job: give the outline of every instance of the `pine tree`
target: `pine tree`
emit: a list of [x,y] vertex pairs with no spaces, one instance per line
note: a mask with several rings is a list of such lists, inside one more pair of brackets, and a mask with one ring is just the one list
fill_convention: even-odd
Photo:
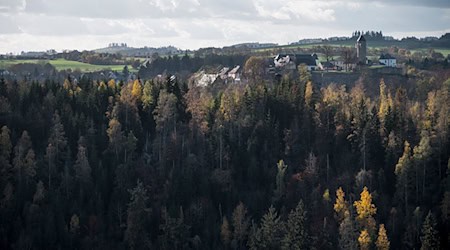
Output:
[[281,244],[281,248],[286,250],[291,249],[304,249],[308,248],[308,237],[306,221],[306,212],[302,200],[300,200],[295,209],[290,211],[287,221],[285,225],[285,230],[286,232],[282,240]]
[[274,201],[278,201],[282,198],[284,194],[285,184],[284,177],[285,179],[285,173],[287,169],[288,166],[285,164],[283,160],[281,160],[277,163],[277,167],[278,171],[276,177],[276,188],[274,192]]
[[437,230],[437,224],[433,214],[432,215],[431,210],[426,217],[422,227],[422,235],[420,238],[422,243],[421,250],[436,250],[440,249],[440,246],[439,233]]
[[231,236],[231,234],[230,227],[227,219],[225,215],[223,218],[223,221],[221,227],[221,238],[224,245],[227,246],[230,244],[232,234]]
[[1,129],[0,138],[0,165],[2,168],[2,175],[4,174],[3,171],[7,171],[5,170],[8,169],[10,165],[10,161],[12,146],[10,138],[10,131],[8,127],[4,125]]
[[149,209],[147,205],[147,200],[149,199],[147,195],[147,191],[143,184],[138,179],[137,186],[133,189],[129,191],[131,195],[130,200],[127,211],[127,227],[125,231],[125,238],[129,245],[130,249],[144,249],[150,247],[150,241],[148,237],[148,234],[145,229],[146,221],[147,216],[148,218]]
[[249,219],[247,216],[247,209],[241,201],[234,210],[232,216],[233,234],[233,238],[234,244],[237,248],[241,248],[241,247],[245,241],[248,234],[249,223]]
[[351,215],[349,211],[346,211],[343,219],[339,226],[339,245],[340,249],[351,250],[356,250],[358,245],[357,239],[358,237],[358,233],[357,233],[355,224]]
[[160,230],[164,233],[159,237],[161,244],[161,249],[185,249],[188,247],[189,227],[184,222],[184,216],[182,207],[180,207],[179,218],[172,218],[167,212],[166,208],[163,208],[162,211],[163,222],[160,226]]
[[39,181],[36,185],[36,190],[33,197],[33,201],[34,203],[38,203],[42,201],[45,197],[45,189],[44,185],[42,181]]
[[401,200],[404,206],[405,212],[406,214],[408,211],[408,203],[410,184],[412,161],[411,151],[410,144],[405,140],[403,155],[399,158],[398,162],[395,167],[395,173],[397,176],[396,190],[396,194],[397,198]]
[[428,132],[429,131],[424,130],[421,134],[421,138],[419,144],[420,145],[415,146],[413,150],[414,153],[413,156],[416,167],[416,195],[417,193],[416,201],[419,201],[418,193],[419,191],[419,186],[418,179],[419,173],[419,168],[422,167],[423,174],[422,183],[422,199],[426,198],[425,197],[426,192],[425,191],[427,184],[426,185],[428,171],[427,170],[427,164],[432,154],[432,149],[430,143],[430,136]]
[[82,186],[89,185],[92,181],[91,173],[91,169],[86,153],[86,148],[80,144],[79,143],[78,148],[77,158],[74,166],[75,170],[75,175],[77,179],[78,179]]
[[32,178],[36,175],[36,165],[35,154],[32,148],[32,143],[27,131],[23,131],[22,135],[14,149],[14,157],[13,162],[14,166],[13,169],[17,177],[17,181],[18,185],[17,186],[19,195],[22,195],[23,189],[27,188],[28,184]]
[[378,237],[376,241],[376,245],[378,250],[389,250],[390,246],[390,242],[389,242],[384,224],[380,224],[379,228]]
[[67,144],[67,140],[65,134],[64,128],[61,122],[59,114],[56,111],[53,116],[52,123],[51,133],[48,141],[48,145],[46,151],[46,158],[48,165],[48,190],[52,190],[51,180],[55,175],[58,167],[61,165]]
[[261,241],[259,241],[257,245],[257,249],[277,249],[280,245],[281,238],[282,232],[282,222],[278,216],[277,212],[273,206],[271,206],[268,211],[263,217],[261,221],[260,236],[261,234]]

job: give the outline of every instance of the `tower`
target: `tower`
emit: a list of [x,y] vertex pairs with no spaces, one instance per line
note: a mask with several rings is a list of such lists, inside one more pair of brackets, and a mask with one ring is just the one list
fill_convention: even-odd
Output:
[[357,51],[357,59],[358,64],[366,64],[367,47],[366,40],[363,35],[360,35],[359,38],[358,38],[355,46]]

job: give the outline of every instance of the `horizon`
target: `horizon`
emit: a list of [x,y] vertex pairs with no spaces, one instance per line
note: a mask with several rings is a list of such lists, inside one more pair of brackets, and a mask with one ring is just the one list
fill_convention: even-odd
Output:
[[24,0],[16,1],[0,0],[0,21],[4,24],[0,29],[0,54],[12,53],[19,54],[23,51],[70,50],[91,50],[105,47],[112,42],[127,43],[129,47],[163,47],[172,45],[182,50],[194,50],[207,47],[221,47],[250,42],[273,43],[283,45],[303,39],[348,36],[355,30],[382,31],[385,36],[391,36],[397,39],[414,36],[418,38],[432,36],[439,37],[450,31],[450,2],[439,0],[424,2],[418,0],[412,1],[397,1],[391,4],[388,0],[374,1],[357,1],[351,0],[329,1],[294,1],[272,2],[268,0],[257,0],[229,3],[221,0],[212,3],[204,0],[172,1],[152,0],[145,2],[141,0],[133,0],[125,2],[100,0],[94,2],[62,0],[40,0],[34,1]]

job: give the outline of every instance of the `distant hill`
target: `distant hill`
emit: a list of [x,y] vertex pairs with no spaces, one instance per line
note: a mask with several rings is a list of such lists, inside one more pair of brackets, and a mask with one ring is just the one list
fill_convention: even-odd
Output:
[[183,51],[173,46],[162,47],[158,48],[150,47],[136,48],[124,46],[111,46],[107,47],[93,50],[95,52],[99,53],[103,53],[120,54],[124,56],[143,57],[149,57],[156,53],[159,55],[168,55],[179,54],[183,52]]

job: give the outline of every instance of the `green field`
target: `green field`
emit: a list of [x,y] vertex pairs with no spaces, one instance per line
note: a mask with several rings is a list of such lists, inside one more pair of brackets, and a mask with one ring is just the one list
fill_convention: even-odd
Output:
[[[66,70],[71,69],[72,71],[79,70],[82,72],[91,72],[104,70],[109,69],[115,71],[122,71],[125,65],[96,65],[75,61],[71,61],[63,59],[47,60],[38,60],[40,59],[30,60],[2,59],[0,62],[0,69],[6,69],[13,65],[23,63],[44,64],[49,63],[54,66],[58,70]],[[130,65],[128,70],[133,71]]]
[[[438,52],[443,54],[445,58],[448,55],[450,55],[450,49],[446,48],[433,48],[435,52]],[[424,53],[428,53],[429,48],[424,48],[422,49],[417,49],[411,50],[411,54],[412,53],[419,51]]]

